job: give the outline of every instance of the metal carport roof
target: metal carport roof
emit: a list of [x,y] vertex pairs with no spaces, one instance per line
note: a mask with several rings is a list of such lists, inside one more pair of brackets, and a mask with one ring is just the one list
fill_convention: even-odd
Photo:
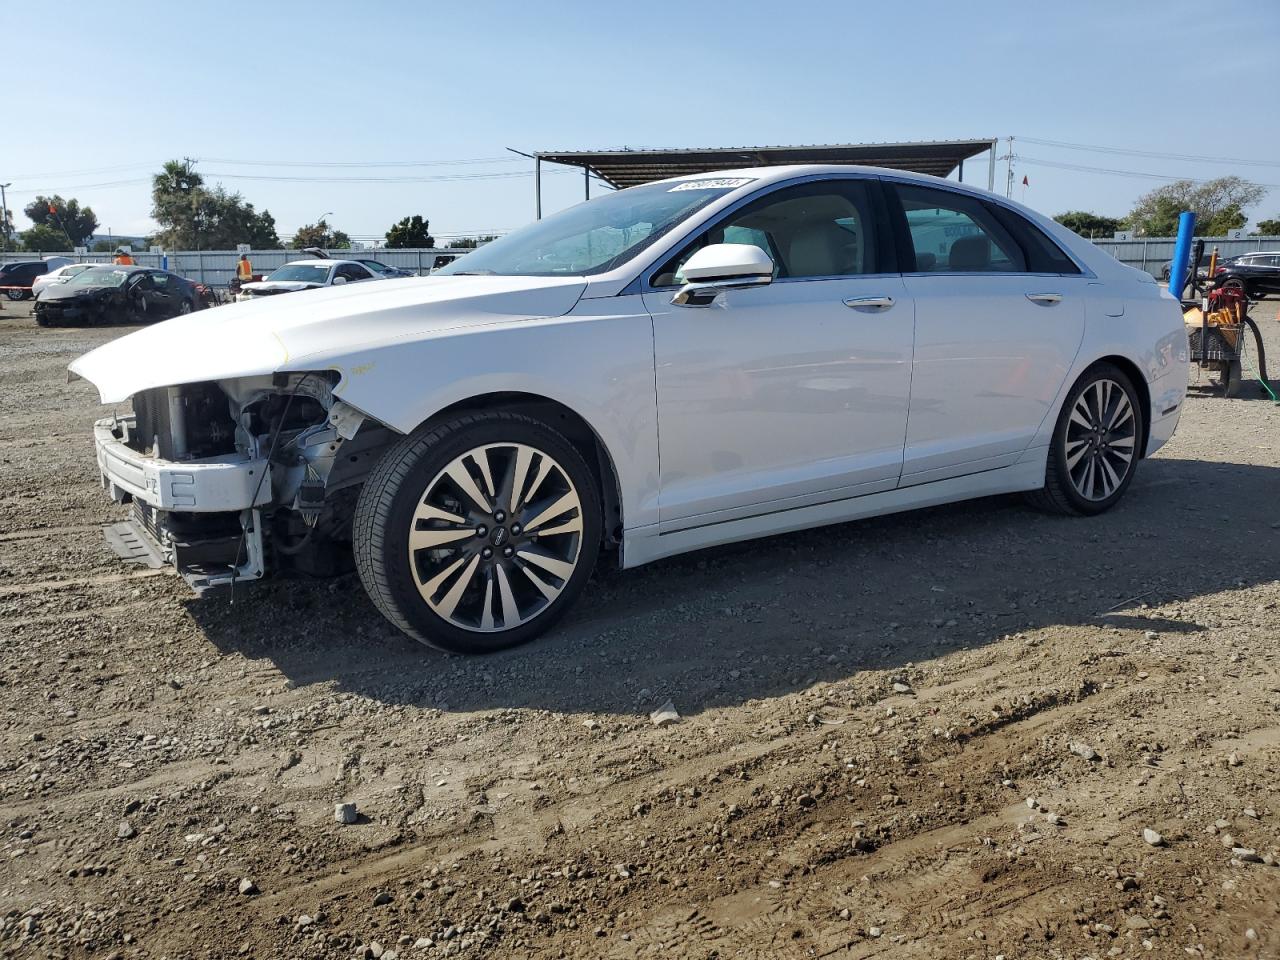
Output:
[[796,146],[776,146],[658,150],[647,149],[603,151],[539,151],[532,155],[538,160],[581,167],[618,189],[671,177],[690,175],[724,169],[785,164],[850,164],[876,166],[946,177],[969,158],[990,150],[991,158],[988,174],[989,189],[994,177],[995,138],[921,142]]

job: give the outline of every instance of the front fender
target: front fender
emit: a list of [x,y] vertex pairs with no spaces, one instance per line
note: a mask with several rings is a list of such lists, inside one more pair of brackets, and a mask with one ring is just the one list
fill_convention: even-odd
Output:
[[409,433],[446,408],[485,394],[516,392],[546,398],[572,409],[590,426],[604,446],[617,472],[624,522],[630,528],[657,522],[658,478],[657,430],[652,325],[638,298],[607,298],[582,302],[569,316],[474,328],[450,336],[380,345],[352,353],[330,365],[342,375],[333,393],[348,404],[400,433]]

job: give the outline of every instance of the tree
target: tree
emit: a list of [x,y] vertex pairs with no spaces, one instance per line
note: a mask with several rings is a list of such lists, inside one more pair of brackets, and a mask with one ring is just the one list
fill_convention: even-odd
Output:
[[1089,239],[1105,237],[1110,238],[1116,231],[1124,229],[1124,221],[1114,218],[1083,211],[1069,211],[1058,215],[1054,219],[1079,235]]
[[48,224],[38,224],[21,234],[22,246],[24,250],[31,252],[65,251],[70,249],[67,237],[62,230]]
[[1179,180],[1160,187],[1140,197],[1127,218],[1135,232],[1148,236],[1172,236],[1176,234],[1178,217],[1181,212],[1191,210],[1197,214],[1197,234],[1209,236],[1224,235],[1228,230],[1243,226],[1246,221],[1244,209],[1258,202],[1267,193],[1264,188],[1235,176],[1226,176],[1198,184],[1190,180]]
[[450,242],[447,249],[474,249],[479,246],[497,239],[497,235],[489,235],[476,238],[462,238],[456,239]]
[[3,219],[0,219],[0,251],[5,251],[17,249],[18,242],[16,238],[12,211],[5,208],[3,215]]
[[81,207],[76,199],[65,200],[59,195],[47,196],[39,195],[22,210],[36,227],[50,227],[63,235],[58,247],[65,246],[69,249],[82,245],[97,230],[98,221],[90,207]]
[[1252,235],[1259,236],[1280,236],[1280,217],[1276,218],[1258,221]]
[[429,222],[420,215],[405,218],[393,225],[386,233],[386,248],[433,248],[436,242],[429,232]]
[[193,161],[168,161],[161,172],[153,177],[153,217],[162,228],[155,238],[156,243],[170,249],[229,249],[246,242],[256,249],[275,249],[281,246],[271,214],[266,209],[260,213],[238,193],[229,193],[220,184],[212,189],[205,187],[202,176],[195,171]]
[[90,248],[90,252],[95,253],[103,253],[114,252],[119,245],[109,240],[103,239],[95,242]]
[[288,248],[296,250],[308,247],[318,247],[322,249],[349,249],[351,245],[350,237],[342,231],[331,228],[323,217],[318,223],[306,225],[300,228],[289,243]]

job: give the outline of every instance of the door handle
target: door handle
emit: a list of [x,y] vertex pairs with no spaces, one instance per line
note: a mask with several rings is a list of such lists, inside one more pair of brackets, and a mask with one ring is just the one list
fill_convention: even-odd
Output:
[[1034,303],[1046,305],[1053,305],[1063,301],[1063,295],[1056,293],[1027,293],[1026,298]]
[[894,298],[887,296],[877,297],[849,298],[843,301],[845,306],[855,309],[873,309],[884,310],[892,307],[895,303]]

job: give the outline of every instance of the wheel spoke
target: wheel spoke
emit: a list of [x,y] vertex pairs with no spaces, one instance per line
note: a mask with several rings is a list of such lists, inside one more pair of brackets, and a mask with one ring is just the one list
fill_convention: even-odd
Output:
[[526,548],[518,551],[516,555],[528,561],[533,563],[562,580],[567,581],[574,571],[575,564],[557,559]]
[[522,619],[519,612],[505,567],[499,565],[495,569],[502,609],[504,629],[508,629],[520,623]]
[[482,609],[480,625],[481,630],[488,631],[492,630],[494,626],[493,608],[494,578],[491,574],[486,581],[485,591]]
[[568,511],[579,507],[579,502],[576,492],[571,490],[557,499],[554,503],[540,512],[536,516],[525,523],[524,528],[526,532],[534,532],[542,523],[556,518]]
[[409,547],[410,551],[442,546],[446,544],[474,538],[476,533],[470,529],[451,529],[447,530],[435,529],[415,529],[410,532]]
[[580,516],[576,516],[562,524],[537,531],[540,538],[557,535],[582,531],[582,521]]
[[459,525],[467,524],[466,518],[424,502],[419,505],[414,515],[414,521],[427,520],[438,520]]
[[553,601],[560,592],[560,588],[554,587],[548,584],[537,576],[529,566],[525,566],[520,568],[526,576],[543,595],[549,601]]
[[1082,396],[1073,408],[1070,417],[1070,422],[1086,430],[1092,430],[1092,425],[1088,419],[1088,407],[1087,400]]
[[425,583],[420,583],[420,591],[428,603],[448,578],[466,562],[466,556],[457,558],[442,571]]
[[532,499],[550,472],[553,466],[553,461],[548,457],[542,454],[537,473],[526,495],[526,501]]
[[491,511],[492,507],[463,465],[462,459],[454,461],[444,472],[463,493],[473,501],[482,511],[487,513]]
[[480,449],[472,454],[471,458],[477,465],[484,481],[490,497],[496,500],[497,492],[494,484],[488,457],[488,453],[487,449]]
[[516,452],[512,465],[512,476],[507,510],[514,515],[521,503],[521,496],[534,453],[532,449],[523,445],[516,447]]
[[1120,478],[1110,464],[1105,455],[1098,456],[1098,463],[1100,468],[1099,475],[1102,484],[1104,497],[1108,496],[1120,485]]
[[[1074,468],[1083,456],[1089,452],[1089,440],[1077,440],[1067,442],[1067,465],[1068,469]],[[1073,452],[1073,445],[1075,448]]]
[[462,596],[472,579],[480,560],[479,554],[472,556],[467,566],[446,594],[439,602],[436,608],[442,617],[448,618],[452,616]]

